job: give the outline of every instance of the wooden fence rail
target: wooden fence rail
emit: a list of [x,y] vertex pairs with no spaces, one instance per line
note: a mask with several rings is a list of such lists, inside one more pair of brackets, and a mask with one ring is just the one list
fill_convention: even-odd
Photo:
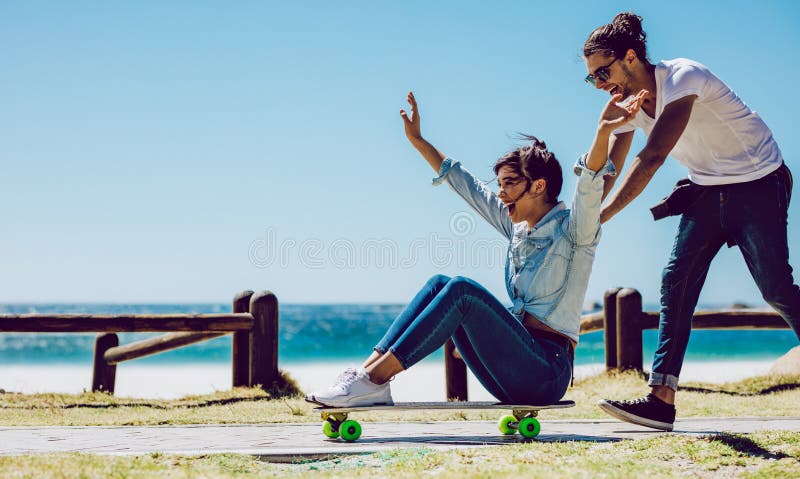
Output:
[[[642,334],[645,329],[658,329],[659,313],[642,311],[642,296],[637,290],[630,288],[613,288],[606,291],[604,298],[603,311],[581,316],[580,335],[600,330],[604,330],[605,360],[606,370],[643,370],[643,355]],[[779,315],[773,312],[745,310],[718,310],[694,312],[692,329],[788,329],[789,327]],[[451,340],[445,346],[446,397],[450,400],[467,401],[467,376],[465,364],[456,351]]]
[[211,331],[227,333],[237,331],[249,331],[253,329],[254,321],[252,314],[199,314],[195,315],[181,314],[149,315],[43,315],[36,314],[14,315],[0,315],[0,332],[33,332],[42,333],[55,332],[64,333],[107,332],[167,332],[184,331],[188,332]]
[[103,357],[104,361],[109,365],[115,365],[122,362],[143,357],[178,348],[222,336],[226,333],[169,333],[164,335],[121,346],[112,347],[104,352]]
[[[116,365],[122,362],[173,349],[232,333],[232,387],[260,385],[268,389],[278,377],[278,301],[273,293],[266,291],[255,294],[251,291],[244,291],[236,295],[233,302],[233,313],[228,314],[104,315],[44,315],[34,314],[14,315],[0,314],[0,332],[102,332],[96,339],[93,371],[92,390],[113,393],[115,385]],[[170,332],[164,335],[120,346],[117,332]]]

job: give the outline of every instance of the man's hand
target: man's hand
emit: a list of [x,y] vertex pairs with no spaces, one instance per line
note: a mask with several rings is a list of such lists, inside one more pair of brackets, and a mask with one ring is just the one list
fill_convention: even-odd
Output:
[[622,94],[613,95],[606,105],[601,115],[598,126],[601,131],[609,133],[626,124],[636,116],[648,93],[648,90],[641,90],[635,95],[629,97],[623,101]]
[[413,92],[409,92],[407,98],[408,103],[411,107],[411,112],[410,117],[404,109],[399,110],[404,122],[405,133],[409,141],[413,143],[422,139],[418,106],[415,98]]

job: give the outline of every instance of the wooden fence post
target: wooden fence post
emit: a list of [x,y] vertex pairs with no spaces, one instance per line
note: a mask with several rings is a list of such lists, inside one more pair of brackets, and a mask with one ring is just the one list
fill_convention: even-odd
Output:
[[617,320],[616,307],[617,295],[622,288],[616,287],[606,291],[604,296],[603,311],[604,312],[603,319],[604,336],[605,356],[606,372],[609,372],[617,368]]
[[624,288],[617,295],[617,320],[616,324],[617,348],[617,367],[622,370],[631,369],[642,372],[643,368],[642,333],[641,319],[642,315],[642,296],[636,289]]
[[446,385],[446,399],[449,401],[468,401],[467,386],[467,370],[465,362],[462,359],[455,356],[456,349],[451,337],[446,342],[444,347]]
[[104,354],[108,349],[119,346],[119,340],[116,333],[99,334],[96,338],[94,357],[92,388],[92,392],[105,392],[113,395],[115,388],[115,382],[116,364],[110,365],[104,360]]
[[253,295],[250,300],[250,312],[254,318],[253,330],[250,336],[250,386],[260,385],[265,389],[269,389],[278,378],[278,301],[275,295],[268,291],[263,291]]
[[[250,337],[251,333],[246,331],[232,333],[232,387],[248,386],[250,379]],[[249,312],[250,299],[255,292],[248,290],[237,294],[233,300],[232,313],[245,313]]]

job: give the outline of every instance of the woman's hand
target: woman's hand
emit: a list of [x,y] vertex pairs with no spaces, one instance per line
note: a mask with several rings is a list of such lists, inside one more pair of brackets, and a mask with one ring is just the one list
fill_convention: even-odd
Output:
[[603,131],[610,132],[624,125],[630,121],[636,116],[648,93],[648,90],[641,90],[635,95],[630,96],[622,102],[623,99],[621,94],[617,94],[611,97],[601,114],[599,122],[599,128]]
[[422,137],[421,133],[418,106],[415,98],[413,92],[408,92],[407,100],[411,107],[411,115],[409,116],[405,110],[401,109],[400,114],[404,123],[405,133],[412,146],[418,150],[421,155],[425,158],[434,171],[439,172],[442,164],[446,157],[432,145]]
[[635,117],[648,94],[648,90],[643,90],[619,103],[623,99],[621,94],[613,95],[604,108],[601,115],[596,133],[587,157],[586,164],[591,171],[599,171],[608,160],[609,156],[609,142],[614,130],[626,124]]
[[405,133],[409,141],[414,142],[422,139],[418,106],[415,98],[413,92],[409,92],[407,98],[408,103],[411,107],[411,112],[410,117],[404,109],[399,110],[404,122]]

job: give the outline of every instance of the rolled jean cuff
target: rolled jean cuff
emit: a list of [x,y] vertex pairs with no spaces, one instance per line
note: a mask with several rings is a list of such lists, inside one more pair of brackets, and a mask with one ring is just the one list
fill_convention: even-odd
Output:
[[409,364],[409,359],[408,359],[404,356],[398,353],[394,347],[390,347],[392,348],[389,348],[388,352],[391,352],[400,363],[404,370],[411,368],[409,367],[415,363]]
[[380,354],[384,354],[389,351],[388,350],[387,348],[380,346],[382,345],[378,345],[374,347],[373,350],[374,351]]
[[678,377],[670,374],[666,374],[651,372],[648,383],[648,386],[666,386],[672,389],[673,391],[677,391],[678,387]]

